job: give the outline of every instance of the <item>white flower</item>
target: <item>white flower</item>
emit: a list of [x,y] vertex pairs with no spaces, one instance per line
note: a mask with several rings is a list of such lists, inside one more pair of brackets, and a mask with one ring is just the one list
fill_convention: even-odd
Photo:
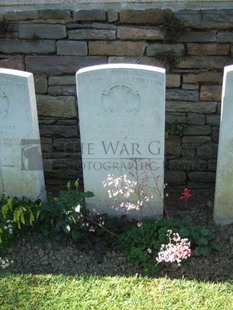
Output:
[[74,212],[80,213],[81,205],[80,204],[76,206],[74,210],[76,211]]
[[[183,259],[186,259],[191,256],[190,241],[189,243],[187,238],[182,239],[179,235],[178,233],[174,233],[170,230],[167,231],[167,235],[169,238],[169,243],[165,245],[161,245],[160,252],[159,250],[158,256],[156,259],[158,263],[163,262],[168,262],[172,263],[176,262],[179,266]],[[174,242],[176,243],[172,243],[172,241]]]

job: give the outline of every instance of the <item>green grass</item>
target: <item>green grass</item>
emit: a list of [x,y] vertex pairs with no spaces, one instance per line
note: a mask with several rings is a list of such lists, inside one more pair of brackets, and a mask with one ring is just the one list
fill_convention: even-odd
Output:
[[174,310],[195,309],[201,310],[210,309],[212,310],[233,309],[233,283],[228,282],[218,283],[192,281],[183,279],[173,280],[166,278],[153,279],[144,277],[102,277],[92,276],[88,277],[82,276],[48,275],[22,275],[0,274],[0,310],[22,309],[25,310],[34,309],[38,310],[43,309],[50,310],[67,310],[71,309],[80,310],[90,310],[94,309],[99,310],[140,310],[138,309],[149,310],[165,309]]

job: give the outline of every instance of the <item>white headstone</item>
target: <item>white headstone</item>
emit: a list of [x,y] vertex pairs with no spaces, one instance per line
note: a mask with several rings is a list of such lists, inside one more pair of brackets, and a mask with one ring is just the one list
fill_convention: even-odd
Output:
[[223,87],[222,94],[222,105],[221,116],[220,129],[219,140],[218,157],[217,166],[216,181],[215,192],[214,215],[214,219],[216,223],[221,224],[226,224],[233,223],[233,117],[233,66],[226,66],[224,69]]
[[8,69],[0,69],[0,195],[4,193],[8,196],[15,196],[20,198],[24,196],[33,200],[39,198],[45,201],[46,195],[40,141],[37,113],[33,76],[31,73]]
[[[125,212],[124,208],[118,208],[118,203],[108,197],[107,190],[102,183],[109,174],[117,177],[125,175],[132,181],[137,181],[140,191],[144,190],[144,195],[153,195],[149,202],[143,205],[143,216],[161,218],[163,214],[164,159],[165,98],[165,69],[150,66],[123,64],[94,66],[82,69],[77,72],[77,84],[79,119],[82,148],[82,155],[84,182],[85,190],[91,191],[95,194],[94,198],[88,199],[88,207],[102,213],[120,216]],[[129,216],[138,217],[142,215],[141,211],[130,210]]]

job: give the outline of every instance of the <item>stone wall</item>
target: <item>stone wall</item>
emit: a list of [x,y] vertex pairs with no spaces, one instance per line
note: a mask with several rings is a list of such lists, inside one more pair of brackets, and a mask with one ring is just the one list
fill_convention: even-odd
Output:
[[82,178],[80,147],[76,102],[75,74],[78,69],[92,65],[112,63],[136,63],[167,67],[166,115],[166,182],[175,186],[188,185],[189,187],[204,188],[213,187],[215,180],[215,175],[220,115],[221,88],[223,67],[232,63],[233,23],[233,10],[183,10],[173,11],[169,9],[123,10],[106,10],[99,9],[83,10],[56,9],[52,10],[42,10],[7,12],[0,15],[0,67],[31,71],[35,77],[37,100],[46,182],[48,190],[58,190],[70,179]]

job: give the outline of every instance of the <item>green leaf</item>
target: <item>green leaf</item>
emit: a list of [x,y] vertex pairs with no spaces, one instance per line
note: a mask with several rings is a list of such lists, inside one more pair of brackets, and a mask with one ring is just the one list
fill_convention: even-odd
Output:
[[77,179],[74,184],[75,186],[75,188],[78,192],[79,184],[79,179]]
[[93,192],[88,191],[86,192],[85,193],[85,197],[87,198],[91,198],[95,196],[93,193]]
[[205,238],[199,238],[198,240],[198,244],[203,245],[207,245],[208,244],[208,240]]
[[182,227],[179,231],[179,235],[183,238],[184,237],[188,237],[190,234],[190,230],[186,227]]
[[205,256],[209,254],[210,254],[211,250],[210,247],[200,247],[202,246],[195,248],[194,253],[195,255],[200,256]]
[[71,236],[73,240],[77,240],[80,234],[77,230],[72,230],[71,232]]
[[210,232],[209,231],[209,230],[205,228],[201,228],[200,232],[202,236],[208,236]]
[[211,249],[219,251],[222,251],[223,250],[221,246],[219,246],[221,245],[215,242],[211,242],[210,245]]

